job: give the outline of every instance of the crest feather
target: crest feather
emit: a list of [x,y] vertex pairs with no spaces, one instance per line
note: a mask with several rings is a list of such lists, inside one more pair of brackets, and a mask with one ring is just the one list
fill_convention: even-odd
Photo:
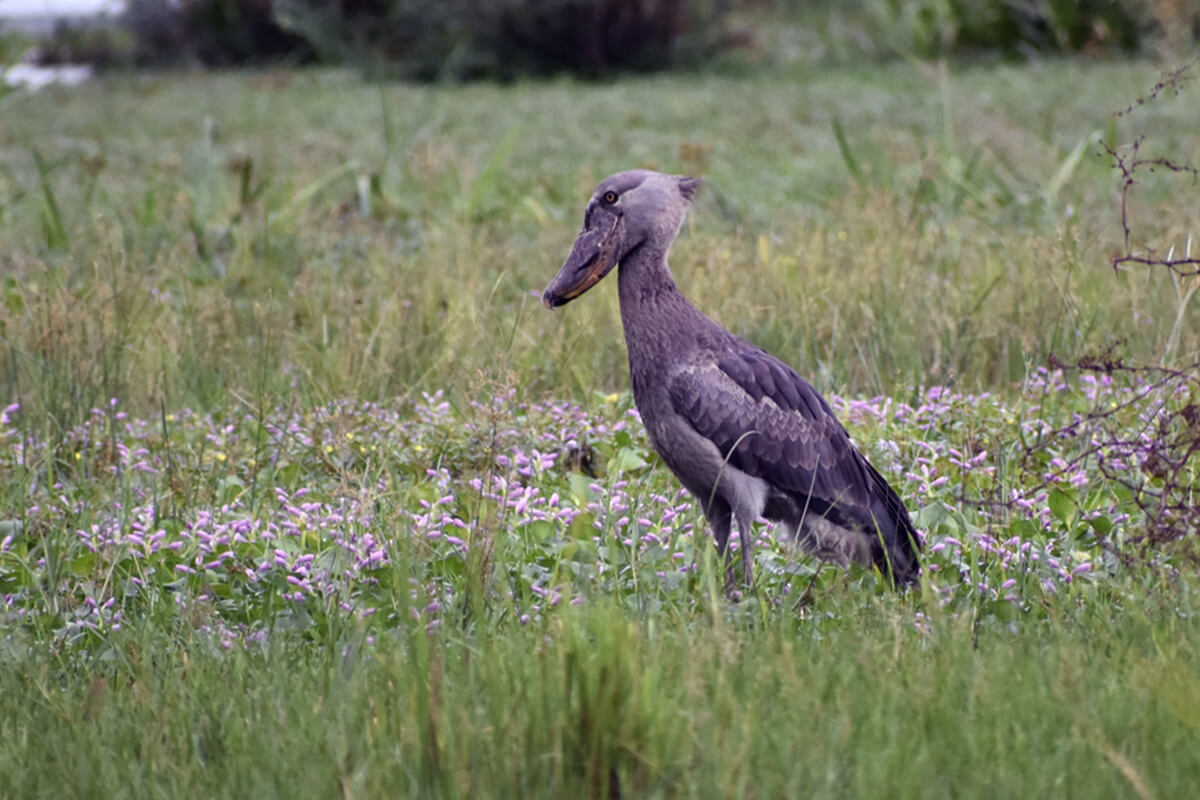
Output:
[[684,176],[678,177],[678,184],[682,197],[690,204],[693,200],[696,192],[702,184],[702,179],[694,177]]

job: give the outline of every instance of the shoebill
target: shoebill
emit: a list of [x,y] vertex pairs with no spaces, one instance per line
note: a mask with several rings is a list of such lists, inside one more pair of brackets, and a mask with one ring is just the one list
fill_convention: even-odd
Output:
[[693,306],[677,288],[666,258],[701,182],[695,178],[638,170],[616,174],[601,182],[587,206],[583,228],[561,270],[544,291],[544,304],[555,309],[584,293],[617,266],[620,310],[628,352],[634,398],[652,444],[673,473],[700,503],[726,567],[729,589],[736,583],[728,546],[732,523],[737,521],[745,584],[753,585],[752,523],[760,516],[778,522],[810,553],[845,566],[852,562],[875,567],[894,585],[915,585],[918,581],[920,543],[904,503],[855,445],[822,396],[783,361],[728,331]]

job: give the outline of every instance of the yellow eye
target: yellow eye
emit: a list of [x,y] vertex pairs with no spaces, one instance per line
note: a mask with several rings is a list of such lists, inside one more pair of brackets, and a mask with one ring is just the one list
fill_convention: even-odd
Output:
[[603,201],[607,204],[613,204],[617,201],[618,197],[616,193],[612,191],[607,191],[603,196]]

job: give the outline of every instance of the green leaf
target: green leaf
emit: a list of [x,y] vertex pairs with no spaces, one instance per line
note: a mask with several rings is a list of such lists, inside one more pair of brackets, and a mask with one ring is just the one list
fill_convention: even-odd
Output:
[[591,491],[590,486],[592,481],[587,475],[580,473],[571,473],[568,478],[569,490],[576,507],[582,508],[586,507],[591,498]]
[[631,447],[621,447],[614,456],[609,465],[609,473],[639,470],[647,466],[647,463],[639,451]]
[[543,543],[552,540],[556,534],[557,528],[556,524],[548,521],[539,520],[528,523],[527,529],[529,533],[536,542]]
[[932,532],[936,532],[942,521],[948,516],[948,512],[944,504],[940,502],[934,502],[920,508],[913,516],[913,522],[918,528]]
[[96,553],[89,551],[80,555],[73,560],[71,566],[71,571],[73,575],[81,577],[91,575],[95,567],[96,559]]
[[8,276],[4,282],[4,289],[5,305],[8,310],[15,315],[21,314],[25,311],[26,303],[15,278]]
[[299,484],[304,475],[303,467],[299,464],[290,462],[281,464],[275,471],[275,484],[292,489],[296,488]]
[[574,539],[582,539],[589,540],[596,535],[596,529],[594,525],[595,519],[593,514],[589,513],[584,513],[575,518],[568,529],[568,535]]
[[1073,496],[1060,489],[1055,489],[1051,491],[1048,500],[1049,506],[1054,516],[1064,524],[1069,525],[1073,519],[1076,513],[1076,502]]
[[1018,519],[1011,524],[1010,528],[1010,532],[1024,540],[1028,540],[1038,538],[1041,532],[1038,526],[1028,519]]

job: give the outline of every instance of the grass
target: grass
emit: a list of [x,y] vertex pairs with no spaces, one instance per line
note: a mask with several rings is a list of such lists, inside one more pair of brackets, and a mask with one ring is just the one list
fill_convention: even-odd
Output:
[[[1146,131],[1163,153],[1196,159],[1183,99],[1114,122],[1112,112],[1146,91],[1156,74],[1149,66],[1065,64],[926,72],[907,68],[797,72],[746,78],[656,78],[597,87],[572,83],[450,89],[363,85],[339,73],[112,78],[101,94],[59,91],[23,99],[2,122],[6,392],[77,422],[97,403],[117,395],[138,409],[223,405],[231,390],[300,394],[316,403],[342,396],[392,397],[416,387],[469,393],[478,373],[505,364],[532,390],[572,395],[627,386],[614,292],[602,292],[566,315],[547,315],[533,297],[553,273],[580,222],[582,203],[600,177],[635,164],[706,175],[709,183],[674,257],[685,290],[702,306],[815,377],[820,389],[878,393],[912,385],[956,385],[973,390],[1012,386],[1045,357],[1124,337],[1134,355],[1156,357],[1165,349],[1178,305],[1166,274],[1136,270],[1111,279],[1101,268],[1120,244],[1114,176],[1098,152],[1097,135],[1125,143]],[[1142,241],[1183,250],[1198,209],[1186,181],[1148,172],[1138,190]],[[1195,352],[1197,335],[1186,325],[1177,352]],[[79,398],[47,386],[50,373],[71,384]]]
[[[1110,115],[1150,89],[1157,74],[1148,64],[1063,62],[1024,66],[761,70],[751,75],[448,88],[364,84],[339,72],[110,77],[97,87],[8,96],[0,130],[0,591],[0,784],[15,796],[278,795],[782,796],[1180,795],[1197,781],[1195,537],[1140,550],[1163,474],[1146,460],[1146,437],[1185,443],[1195,375],[1155,389],[1143,375],[1089,375],[1045,368],[1050,353],[1072,359],[1121,338],[1129,358],[1188,365],[1200,354],[1189,279],[1107,265],[1120,248],[1119,186],[1097,143],[1147,137],[1146,147],[1181,161],[1200,161],[1186,98],[1164,97],[1123,118]],[[672,259],[679,282],[696,303],[808,374],[911,507],[927,541],[923,591],[896,597],[869,571],[818,570],[763,528],[756,549],[758,591],[729,603],[698,511],[650,449],[629,396],[614,291],[606,285],[554,315],[536,297],[564,257],[596,180],[637,164],[707,176],[707,185]],[[1200,216],[1200,194],[1177,175],[1143,173],[1132,199],[1136,242],[1183,252]],[[1194,506],[1196,464],[1183,460],[1170,497]]]
[[[982,636],[977,649],[967,621],[937,614],[922,632],[893,607],[853,602],[855,615],[823,624],[778,618],[762,629],[712,623],[690,631],[663,620],[627,621],[617,607],[571,610],[545,628],[504,630],[496,635],[404,635],[337,653],[316,645],[220,653],[195,641],[127,641],[131,663],[118,679],[63,673],[52,663],[25,662],[18,673],[5,669],[0,685],[23,702],[7,704],[0,774],[21,775],[24,797],[55,788],[81,795],[333,796],[562,796],[568,792],[607,797],[614,785],[630,796],[853,796],[880,791],[902,797],[1005,796],[1098,792],[1106,796],[1177,796],[1187,793],[1200,768],[1193,743],[1196,731],[1195,622],[1164,613],[1150,617],[1099,606],[1073,621],[1058,617],[1013,635],[999,630]],[[1091,633],[1104,630],[1103,646]]]

